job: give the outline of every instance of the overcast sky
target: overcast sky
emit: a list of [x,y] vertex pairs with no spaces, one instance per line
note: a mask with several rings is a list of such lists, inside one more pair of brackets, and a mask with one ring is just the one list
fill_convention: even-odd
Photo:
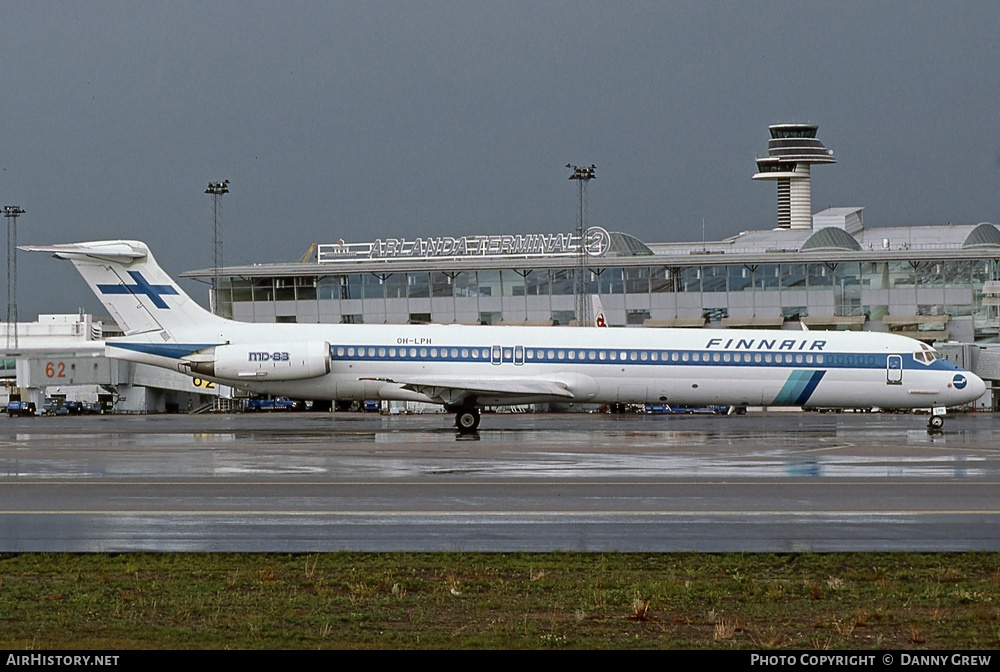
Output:
[[[709,239],[776,225],[776,185],[751,181],[756,157],[766,154],[769,123],[812,122],[839,162],[813,170],[813,208],[863,205],[869,227],[999,221],[1000,13],[993,2],[645,2],[515,1],[99,2],[0,2],[0,107],[6,128],[0,136],[0,205],[21,205],[18,242],[42,244],[117,238],[146,240],[163,267],[172,274],[212,265],[212,199],[203,193],[209,181],[229,179],[231,193],[222,198],[226,264],[296,261],[313,242],[359,242],[381,237],[569,231],[576,225],[576,191],[564,164],[597,165],[597,180],[589,184],[589,222],[655,242],[700,239],[703,217]],[[51,312],[104,312],[69,264],[19,252],[20,319]],[[206,286],[187,280],[181,286],[205,304]]]

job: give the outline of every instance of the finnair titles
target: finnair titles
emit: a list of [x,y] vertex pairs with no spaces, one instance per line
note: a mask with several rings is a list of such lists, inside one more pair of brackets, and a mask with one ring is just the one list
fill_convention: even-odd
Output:
[[773,338],[769,339],[762,338],[757,340],[753,339],[733,338],[726,339],[723,345],[723,338],[711,338],[705,347],[709,349],[715,348],[745,350],[806,350],[811,351],[824,349],[827,340],[801,340],[787,339],[781,340]]

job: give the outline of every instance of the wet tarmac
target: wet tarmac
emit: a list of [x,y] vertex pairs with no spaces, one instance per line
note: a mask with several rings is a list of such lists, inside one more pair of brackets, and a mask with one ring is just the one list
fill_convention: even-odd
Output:
[[996,440],[1000,415],[972,414],[950,417],[941,434],[927,434],[925,417],[909,415],[780,413],[739,416],[616,416],[589,414],[485,415],[478,436],[458,436],[447,415],[393,416],[337,413],[204,416],[119,416],[0,419],[0,551],[438,551],[694,551],[1000,550],[1000,444]]

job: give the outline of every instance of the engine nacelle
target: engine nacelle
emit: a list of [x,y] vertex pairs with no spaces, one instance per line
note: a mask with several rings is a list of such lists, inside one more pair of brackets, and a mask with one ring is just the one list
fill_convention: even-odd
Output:
[[242,381],[264,380],[271,381],[284,381],[308,379],[328,374],[331,369],[331,351],[329,342],[309,342],[240,344],[214,346],[185,357],[184,364],[190,373],[208,377]]

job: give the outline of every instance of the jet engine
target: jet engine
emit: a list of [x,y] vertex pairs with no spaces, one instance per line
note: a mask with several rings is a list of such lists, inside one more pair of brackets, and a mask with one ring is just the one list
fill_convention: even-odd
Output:
[[328,374],[331,369],[331,351],[329,342],[307,341],[308,342],[232,344],[213,346],[184,357],[183,369],[188,373],[207,377],[243,381],[263,380],[272,381],[287,381],[314,378]]

